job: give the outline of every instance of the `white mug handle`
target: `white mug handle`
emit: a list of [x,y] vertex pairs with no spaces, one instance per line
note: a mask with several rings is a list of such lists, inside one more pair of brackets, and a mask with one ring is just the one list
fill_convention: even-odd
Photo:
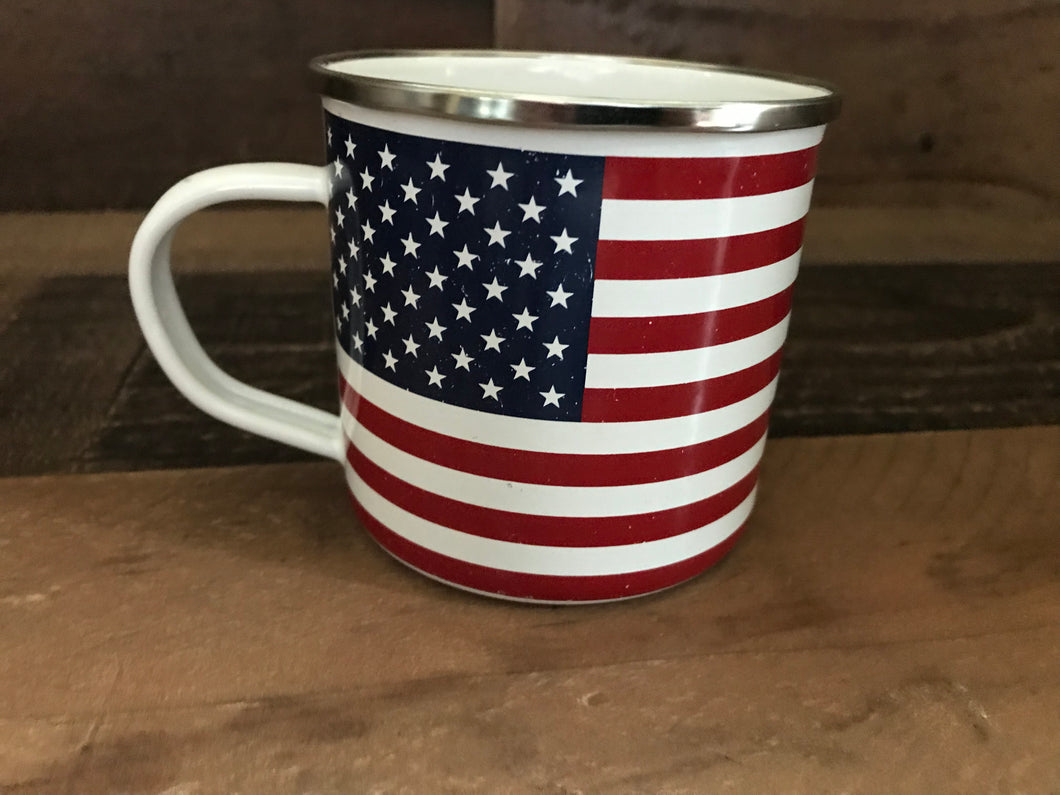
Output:
[[339,416],[250,386],[226,374],[206,355],[190,327],[176,292],[170,268],[171,241],[177,225],[193,212],[212,205],[239,200],[267,200],[327,203],[330,190],[325,168],[287,163],[249,163],[217,167],[189,176],[169,189],[146,215],[134,239],[129,259],[129,280],[133,306],[148,345],[166,375],[189,400],[205,412],[236,427],[339,461],[345,457]]

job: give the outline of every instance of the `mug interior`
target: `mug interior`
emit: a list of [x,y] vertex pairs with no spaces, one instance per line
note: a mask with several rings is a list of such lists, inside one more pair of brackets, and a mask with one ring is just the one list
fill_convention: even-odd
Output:
[[502,56],[487,54],[415,54],[380,56],[356,56],[328,62],[327,67],[337,73],[353,77],[395,81],[452,90],[497,93],[503,92],[535,97],[565,97],[614,103],[652,103],[664,98],[667,102],[705,104],[729,102],[786,102],[826,97],[832,93],[828,88],[766,75],[720,68],[705,68],[690,64],[667,63],[586,55],[557,54],[531,55],[506,54]]

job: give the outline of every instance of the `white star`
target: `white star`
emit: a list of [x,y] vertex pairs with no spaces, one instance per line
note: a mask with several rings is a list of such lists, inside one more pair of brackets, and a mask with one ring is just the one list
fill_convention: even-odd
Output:
[[579,239],[579,238],[569,236],[565,227],[560,236],[550,236],[557,246],[554,253],[558,253],[562,250],[568,253],[572,253],[571,245]]
[[363,340],[359,332],[354,334],[351,338],[352,343],[354,348],[358,351],[363,353]]
[[474,215],[475,213],[474,206],[480,199],[471,196],[468,189],[466,187],[463,196],[455,196],[460,205],[458,213],[466,211]]
[[432,272],[428,272],[427,275],[430,281],[429,288],[434,287],[444,291],[443,285],[448,277],[440,273],[436,265]]
[[526,328],[532,331],[533,329],[533,322],[537,320],[538,316],[530,315],[527,308],[524,308],[523,313],[511,315],[517,320],[517,329]]
[[336,238],[336,232],[335,228],[329,225],[329,227],[331,242],[334,243]]
[[359,290],[359,289],[355,287],[351,291],[351,300],[354,305],[360,306],[362,299],[362,295]]
[[345,259],[341,255],[338,259],[339,269],[339,273],[345,276],[348,265]]
[[472,254],[468,249],[466,243],[460,252],[454,252],[458,259],[458,267],[466,267],[473,270],[473,260],[478,258],[478,255]]
[[567,174],[563,177],[558,177],[554,179],[560,185],[559,196],[568,193],[576,198],[577,195],[576,190],[577,186],[583,182],[583,180],[574,178],[570,169],[568,169]]
[[348,304],[343,304],[341,308],[343,320],[348,320],[350,312],[350,308]]
[[471,312],[475,311],[475,307],[468,306],[465,297],[460,304],[451,304],[457,310],[457,320],[462,319],[471,320],[470,316]]
[[349,209],[354,209],[355,207],[356,197],[352,188],[348,189],[345,195],[348,202]]
[[499,186],[506,190],[508,189],[507,182],[514,173],[504,171],[503,163],[499,162],[496,170],[487,170],[487,172],[492,178],[491,188]]
[[523,357],[517,365],[510,365],[515,372],[513,379],[523,378],[528,381],[530,380],[530,372],[537,368],[527,365]]
[[500,343],[506,340],[506,338],[498,336],[494,330],[491,330],[490,335],[480,335],[485,342],[485,346],[484,350],[488,350],[492,349],[500,352]]
[[375,178],[370,175],[366,167],[360,174],[360,176],[362,183],[362,189],[367,190],[371,190]]
[[339,279],[339,274],[337,273],[333,273],[333,284],[334,288],[338,289]]
[[414,357],[417,356],[417,352],[420,345],[414,341],[411,333],[403,342],[405,346],[405,353],[410,354]]
[[397,358],[393,356],[391,352],[386,352],[383,354],[385,361],[385,366],[389,369],[396,371]]
[[339,178],[341,175],[343,167],[344,167],[339,157],[336,158],[333,164],[334,169],[336,178]]
[[327,142],[330,145],[332,141],[332,131],[330,127],[326,128]]
[[436,156],[434,160],[427,163],[427,164],[431,171],[430,179],[439,178],[444,182],[445,178],[445,171],[449,166],[440,160],[440,153],[436,153]]
[[563,358],[563,352],[569,345],[560,343],[557,335],[551,343],[543,343],[548,351],[547,358],[556,357],[562,360]]
[[379,260],[383,266],[383,270],[384,274],[393,275],[393,271],[397,263],[391,259],[388,253]]
[[544,398],[544,406],[553,405],[559,408],[559,399],[563,397],[566,393],[558,393],[553,385],[548,392],[542,392],[538,393]]
[[407,237],[401,241],[404,246],[405,252],[404,250],[405,255],[410,255],[418,259],[417,249],[422,245],[418,243],[412,238],[411,231]]
[[337,333],[341,333],[342,325],[342,319],[338,317],[337,316],[335,321]]
[[396,212],[396,209],[391,209],[388,199],[379,208],[382,214],[382,222],[393,224],[393,218]]
[[359,246],[355,240],[351,238],[348,245],[349,247],[349,253],[352,258],[358,258],[359,254]]
[[523,261],[515,261],[515,264],[519,265],[521,271],[519,276],[529,276],[536,279],[536,271],[542,264],[531,259],[530,255],[528,253],[526,257]]
[[546,293],[552,300],[551,306],[554,307],[558,305],[568,309],[567,299],[574,294],[564,290],[562,282],[555,291],[546,291]]
[[411,284],[407,289],[401,292],[405,299],[405,306],[411,306],[414,308],[418,308],[418,301],[420,297],[412,288]]
[[393,171],[393,162],[396,156],[389,152],[388,145],[384,144],[384,150],[378,152],[381,158],[381,167]]
[[488,382],[480,384],[478,385],[483,389],[484,393],[483,398],[493,398],[499,402],[499,391],[501,391],[502,387],[495,385],[493,380],[491,377]]
[[505,246],[505,239],[511,232],[504,230],[500,227],[499,221],[497,221],[492,229],[483,229],[489,235],[490,239],[489,245],[499,244],[503,249]]
[[371,272],[365,271],[364,276],[365,288],[366,292],[374,292],[375,285],[377,281],[377,279],[369,273]]
[[336,217],[336,223],[339,228],[343,227],[345,217],[342,212],[341,208],[336,207],[335,213]]
[[411,177],[410,177],[407,183],[401,186],[404,193],[404,201],[411,201],[415,204],[418,204],[417,196],[421,189],[415,186]]
[[487,290],[487,300],[490,298],[496,298],[503,302],[502,294],[508,287],[500,284],[495,276],[491,283],[483,283],[483,285]]
[[377,333],[378,329],[377,325],[369,317],[365,322],[367,332],[367,336],[371,338],[375,338]]
[[442,333],[447,327],[441,325],[438,321],[437,317],[435,317],[434,321],[425,324],[429,331],[429,338],[436,338],[440,341],[442,338]]
[[462,368],[469,372],[470,370],[469,365],[473,358],[465,353],[465,352],[462,346],[459,352],[451,355],[456,361],[456,368]]
[[372,242],[374,234],[374,229],[368,220],[362,226],[363,235],[365,242]]
[[441,382],[446,376],[438,372],[436,365],[431,371],[425,371],[429,379],[429,383],[428,386],[433,385],[442,386]]
[[348,137],[345,142],[347,157],[352,158],[354,157],[354,151],[357,145],[352,141],[352,137]]
[[426,219],[431,228],[430,234],[436,234],[444,238],[444,229],[448,224],[449,222],[441,220],[439,213],[437,211],[432,219]]
[[532,195],[528,203],[521,203],[518,205],[524,212],[523,222],[532,219],[539,223],[541,222],[540,214],[546,208],[542,205],[537,205],[535,199]]
[[388,301],[382,308],[384,315],[384,323],[390,323],[391,325],[395,325],[396,311],[392,310]]

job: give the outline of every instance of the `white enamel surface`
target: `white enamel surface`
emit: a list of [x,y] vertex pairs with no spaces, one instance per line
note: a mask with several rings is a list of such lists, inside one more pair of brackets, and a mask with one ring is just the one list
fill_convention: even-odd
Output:
[[364,509],[387,527],[398,528],[403,537],[431,551],[473,564],[521,573],[561,576],[596,576],[629,573],[673,564],[702,553],[716,546],[737,531],[750,514],[756,497],[754,491],[733,510],[719,519],[689,532],[663,539],[619,546],[601,547],[560,547],[520,544],[472,535],[425,520],[392,503],[371,488],[347,465],[346,476],[349,487]]
[[344,448],[338,417],[237,381],[219,369],[204,352],[189,325],[178,298],[170,270],[170,245],[175,229],[183,219],[202,208],[226,202],[242,200],[267,200],[327,203],[329,187],[324,168],[282,163],[257,163],[225,166],[204,171],[182,180],[163,195],[147,215],[138,230],[130,252],[129,281],[134,310],[151,351],[170,380],[197,407],[219,419],[240,428],[335,460],[343,460]]
[[717,311],[741,306],[770,298],[793,284],[797,276],[801,252],[769,265],[745,271],[700,277],[651,280],[600,280],[594,285],[593,302],[593,315],[600,317],[644,317],[648,308],[665,307],[666,315],[683,315]]
[[367,371],[342,351],[338,351],[339,370],[359,394],[398,418],[432,431],[467,441],[534,452],[576,454],[620,454],[672,449],[712,440],[736,431],[752,422],[768,409],[776,390],[776,380],[747,398],[727,406],[693,415],[673,418],[623,423],[622,434],[615,434],[613,423],[576,423],[520,418],[486,413],[435,401],[397,387]]
[[325,110],[348,120],[391,131],[443,140],[545,152],[557,152],[577,155],[663,157],[726,157],[776,154],[801,150],[820,144],[826,126],[759,133],[699,133],[691,131],[549,130],[491,125],[364,108],[330,98],[323,98]]
[[764,331],[746,338],[696,349],[638,354],[589,354],[586,370],[586,388],[637,388],[689,383],[729,375],[764,361],[780,350],[786,336],[790,316],[786,316],[781,322]]
[[655,64],[564,54],[505,57],[473,56],[447,57],[433,54],[428,56],[362,57],[328,63],[330,70],[343,74],[414,83],[440,88],[510,94],[532,97],[558,97],[616,102],[711,104],[725,102],[767,102],[825,97],[829,92],[823,89],[782,80],[736,73],[684,67],[676,64]]

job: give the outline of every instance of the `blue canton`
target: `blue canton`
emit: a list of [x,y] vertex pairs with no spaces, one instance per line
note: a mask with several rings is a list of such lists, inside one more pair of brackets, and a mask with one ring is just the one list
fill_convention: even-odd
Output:
[[604,162],[603,158],[543,153],[449,142],[379,130],[326,114],[328,168],[332,183],[330,215],[336,331],[341,348],[372,373],[411,392],[465,408],[520,417],[574,421],[581,417]]

